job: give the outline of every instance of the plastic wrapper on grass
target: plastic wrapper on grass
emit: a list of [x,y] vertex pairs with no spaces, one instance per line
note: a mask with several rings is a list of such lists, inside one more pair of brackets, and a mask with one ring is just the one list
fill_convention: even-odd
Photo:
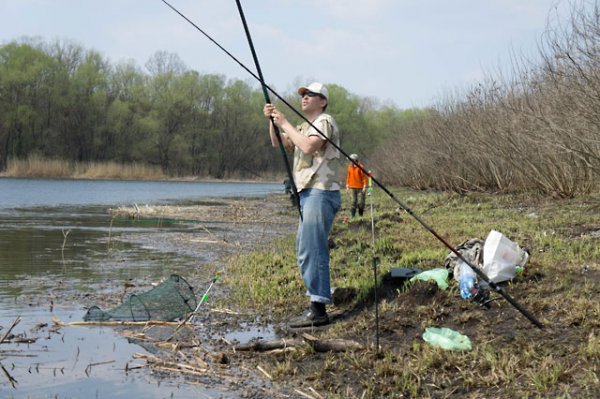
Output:
[[414,282],[415,280],[430,281],[430,280],[435,281],[440,289],[444,289],[448,288],[448,270],[440,268],[435,269],[427,270],[420,273],[411,278],[409,282]]
[[425,330],[423,337],[424,341],[434,346],[440,347],[446,350],[467,351],[472,349],[471,341],[468,337],[448,328],[442,327],[443,328],[430,327]]

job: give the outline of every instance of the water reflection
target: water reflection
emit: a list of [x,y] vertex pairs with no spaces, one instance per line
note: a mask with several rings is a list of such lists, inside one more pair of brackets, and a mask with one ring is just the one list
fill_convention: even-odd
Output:
[[[0,323],[2,335],[17,316],[23,317],[12,333],[30,336],[41,333],[42,337],[32,344],[1,344],[0,396],[12,398],[49,397],[145,398],[150,397],[192,398],[212,394],[206,389],[162,381],[159,387],[157,381],[145,371],[124,373],[133,352],[145,352],[142,348],[119,337],[109,328],[67,327],[54,332],[51,328],[53,315],[65,321],[82,320],[84,303],[92,301],[95,294],[114,289],[114,281],[158,280],[173,273],[184,275],[204,261],[181,250],[158,248],[158,239],[165,234],[191,234],[195,225],[161,220],[139,223],[111,218],[106,208],[124,204],[163,203],[167,201],[195,201],[220,195],[253,195],[279,191],[280,184],[201,184],[195,183],[59,181],[0,179]],[[215,396],[226,398],[236,395],[215,391]],[[64,304],[65,292],[71,292],[70,303]],[[40,324],[48,325],[37,332],[31,332]],[[126,288],[114,296],[127,296]]]
[[197,200],[208,197],[224,197],[253,195],[258,196],[281,191],[282,185],[275,183],[198,182],[129,181],[101,180],[53,180],[0,178],[0,209],[15,208],[27,208],[39,206],[46,207],[99,205],[116,206],[124,204],[129,205],[135,203],[142,204],[185,200]]
[[74,209],[63,210],[43,208],[30,209],[24,212],[3,213],[0,228],[0,297],[7,295],[11,296],[26,290],[30,293],[38,292],[45,288],[28,284],[23,284],[21,280],[39,276],[47,278],[77,280],[92,284],[103,279],[123,278],[125,273],[127,278],[146,277],[156,277],[175,265],[186,266],[193,261],[180,255],[160,253],[150,254],[147,248],[140,247],[118,239],[123,234],[153,234],[168,229],[175,231],[183,227],[163,222],[158,228],[151,224],[132,224],[126,221],[114,222],[103,207],[81,208],[80,214]]

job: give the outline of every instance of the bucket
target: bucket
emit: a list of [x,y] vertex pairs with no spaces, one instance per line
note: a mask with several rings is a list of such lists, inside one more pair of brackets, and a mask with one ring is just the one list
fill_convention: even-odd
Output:
[[530,255],[517,244],[510,240],[501,233],[492,229],[485,241],[483,249],[483,270],[490,280],[496,283],[513,279],[516,275],[517,269],[524,267]]

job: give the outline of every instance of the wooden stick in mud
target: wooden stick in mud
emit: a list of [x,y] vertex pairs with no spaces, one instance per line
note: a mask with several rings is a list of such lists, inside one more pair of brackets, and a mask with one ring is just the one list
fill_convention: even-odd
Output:
[[365,348],[361,343],[352,340],[340,339],[320,339],[308,334],[303,334],[302,339],[285,339],[265,340],[253,341],[243,344],[237,345],[233,348],[237,351],[268,351],[293,347],[297,347],[306,344],[310,345],[316,352],[338,352],[360,350]]
[[152,355],[147,355],[139,353],[133,354],[133,358],[145,360],[150,367],[159,369],[167,371],[173,371],[196,375],[207,375],[205,374],[211,371],[207,368],[197,367],[190,364],[177,363],[173,362],[169,362]]
[[260,371],[270,380],[272,381],[273,379],[273,377],[265,370],[259,365],[258,364],[257,369]]
[[237,351],[268,351],[278,349],[282,349],[292,347],[296,347],[304,344],[304,340],[300,339],[276,339],[272,340],[264,340],[252,341],[236,345],[234,348]]
[[173,325],[178,325],[178,322],[170,322],[153,320],[145,321],[93,321],[63,322],[59,319],[53,316],[53,323],[58,326],[109,326],[134,325],[143,326],[160,325],[164,326]]
[[299,394],[303,397],[309,399],[316,399],[316,398],[296,388],[295,387],[294,391]]
[[314,388],[311,387],[307,388],[319,399],[325,399],[324,397],[317,392]]
[[3,343],[10,333],[15,326],[21,321],[21,317],[19,316],[17,316],[13,322],[4,335],[0,339],[0,344]]
[[338,352],[360,350],[364,349],[364,346],[360,343],[352,340],[340,339],[330,339],[322,340],[315,337],[309,334],[305,333],[302,336],[307,343],[312,346],[315,351],[320,352]]

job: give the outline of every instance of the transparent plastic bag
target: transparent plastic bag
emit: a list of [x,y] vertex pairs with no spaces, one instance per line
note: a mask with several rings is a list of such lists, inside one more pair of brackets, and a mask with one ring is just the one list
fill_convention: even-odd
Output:
[[411,278],[409,282],[413,282],[416,280],[428,281],[432,280],[435,281],[440,289],[446,289],[448,286],[448,270],[441,268],[437,268],[435,269],[427,270],[420,273]]
[[428,343],[446,350],[451,350],[464,351],[473,349],[470,339],[466,336],[446,327],[439,328],[437,327],[428,327],[423,334],[423,339]]

